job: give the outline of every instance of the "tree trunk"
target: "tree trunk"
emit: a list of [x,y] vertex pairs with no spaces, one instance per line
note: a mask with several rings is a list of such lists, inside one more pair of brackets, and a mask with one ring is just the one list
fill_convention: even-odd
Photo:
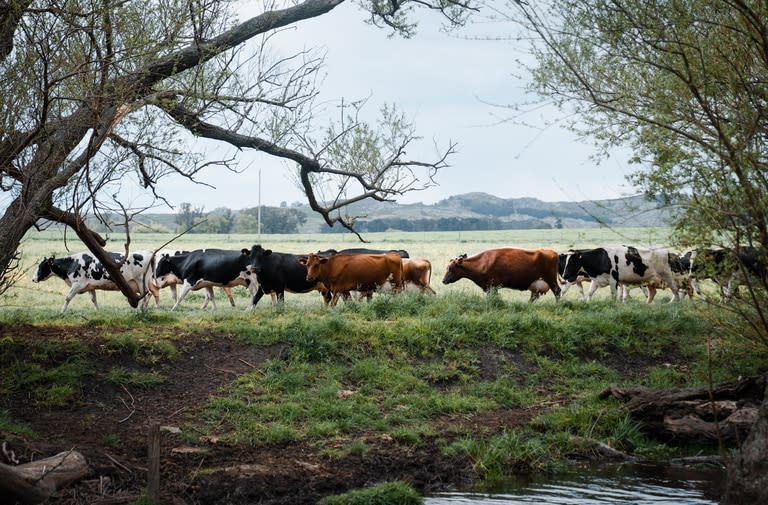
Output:
[[51,497],[54,493],[67,485],[84,477],[90,472],[84,456],[80,453],[75,451],[67,451],[48,458],[16,466],[0,464],[0,503],[14,503],[33,504],[40,503]]
[[661,438],[694,441],[709,440],[713,442],[721,440],[736,442],[743,440],[758,418],[758,409],[766,387],[766,376],[756,376],[737,381],[727,382],[711,387],[675,389],[662,391],[641,387],[623,389],[611,387],[601,393],[600,398],[611,396],[627,403],[632,418],[640,422],[645,431]]
[[721,505],[764,504],[768,503],[768,389],[767,387],[759,411],[758,419],[736,457],[729,463],[726,489],[724,495],[721,499]]

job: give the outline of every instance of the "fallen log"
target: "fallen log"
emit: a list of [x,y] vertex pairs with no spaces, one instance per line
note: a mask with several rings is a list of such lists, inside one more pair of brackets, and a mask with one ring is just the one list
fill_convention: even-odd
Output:
[[5,465],[0,463],[0,503],[10,503],[35,504],[43,502],[49,498],[56,492],[69,484],[78,480],[88,475],[89,470],[85,457],[77,451],[66,451],[50,457],[16,466]]
[[626,403],[632,418],[640,423],[645,431],[664,439],[675,439],[687,441],[739,441],[744,439],[758,417],[758,409],[763,397],[766,384],[766,377],[761,375],[715,385],[711,388],[680,388],[669,390],[655,390],[644,387],[621,388],[609,387],[598,396],[603,399],[612,397]]

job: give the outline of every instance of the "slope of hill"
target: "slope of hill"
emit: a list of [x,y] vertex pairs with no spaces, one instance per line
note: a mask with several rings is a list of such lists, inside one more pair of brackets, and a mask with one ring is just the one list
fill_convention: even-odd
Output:
[[[608,200],[573,202],[546,202],[533,198],[518,198],[506,199],[483,193],[468,193],[449,197],[434,204],[401,204],[389,202],[368,201],[356,203],[344,211],[346,217],[354,217],[359,231],[368,232],[392,229],[411,231],[494,229],[587,228],[605,225],[619,227],[656,227],[669,225],[674,217],[675,208],[638,196]],[[342,231],[338,226],[333,230],[329,229],[320,216],[304,205],[295,205],[291,207],[300,211],[306,216],[306,222],[300,226],[298,232],[307,233]],[[176,227],[174,214],[141,214],[134,219],[149,229],[171,231]],[[232,213],[235,217],[241,212],[233,209]],[[142,231],[138,226],[134,231]]]
[[[574,202],[546,202],[533,198],[519,198],[505,199],[484,193],[469,193],[453,196],[430,205],[421,203],[409,204],[370,201],[357,203],[347,210],[346,215],[357,217],[359,223],[368,225],[379,222],[389,222],[396,225],[399,221],[420,222],[440,219],[444,225],[451,225],[450,220],[468,222],[486,221],[504,228],[586,228],[607,225],[621,227],[648,227],[667,226],[674,217],[675,209],[656,201],[649,201],[643,195],[609,200]],[[307,221],[301,231],[323,231],[324,223],[307,208],[299,207],[307,211]]]

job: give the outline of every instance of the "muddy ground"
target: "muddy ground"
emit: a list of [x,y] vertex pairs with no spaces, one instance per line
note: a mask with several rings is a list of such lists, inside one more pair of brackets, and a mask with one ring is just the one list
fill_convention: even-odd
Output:
[[[365,454],[333,458],[307,442],[256,448],[234,446],[205,438],[197,433],[174,433],[174,427],[188,429],[211,395],[239,375],[249,372],[282,350],[278,347],[245,346],[223,335],[190,335],[175,343],[181,354],[170,363],[159,365],[166,382],[152,388],[124,387],[102,379],[110,369],[117,366],[137,370],[137,363],[129,356],[103,352],[103,341],[95,328],[66,328],[66,334],[88,344],[100,369],[84,384],[81,402],[68,409],[41,409],[23,395],[0,398],[0,409],[9,411],[11,418],[30,427],[36,437],[2,436],[21,462],[43,458],[71,449],[81,452],[89,463],[91,474],[85,479],[61,492],[55,504],[108,504],[131,503],[144,492],[147,480],[147,429],[154,422],[172,431],[162,431],[161,456],[161,485],[164,503],[191,504],[293,504],[315,504],[320,498],[384,481],[405,480],[424,493],[466,486],[477,480],[478,476],[467,458],[443,456],[435,443],[438,438],[451,438],[452,428],[461,423],[476,431],[500,432],[503,427],[525,424],[537,413],[536,409],[503,410],[479,415],[440,419],[433,423],[438,436],[415,449],[378,434],[357,434],[369,449]],[[12,328],[13,340],[20,344],[62,339],[62,329],[29,327],[27,331]]]

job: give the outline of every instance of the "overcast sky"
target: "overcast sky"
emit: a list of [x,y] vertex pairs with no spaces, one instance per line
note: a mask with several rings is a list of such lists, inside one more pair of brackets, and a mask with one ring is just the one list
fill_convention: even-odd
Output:
[[[486,192],[503,198],[532,197],[547,201],[575,201],[616,198],[635,193],[625,180],[632,167],[628,166],[626,153],[616,153],[598,166],[590,159],[595,150],[589,142],[580,141],[561,127],[532,128],[501,121],[508,113],[487,103],[521,103],[532,100],[523,94],[524,83],[514,61],[524,56],[523,50],[512,41],[489,40],[468,40],[440,32],[435,14],[421,24],[417,35],[409,40],[387,37],[388,32],[365,24],[365,13],[350,1],[323,16],[299,23],[297,27],[280,35],[281,47],[321,46],[327,50],[325,71],[327,75],[320,94],[326,100],[370,98],[367,110],[374,114],[382,103],[396,104],[415,125],[430,153],[433,139],[442,147],[450,141],[458,142],[458,152],[449,161],[451,166],[440,171],[436,179],[440,186],[406,196],[401,203],[425,202],[432,203],[453,195],[471,192]],[[223,206],[235,209],[257,206],[258,202],[259,172],[261,168],[261,204],[268,205],[306,200],[289,177],[290,170],[281,162],[251,151],[234,154],[241,174],[210,173],[199,178],[214,188],[176,181],[172,191],[164,191],[171,203],[191,202],[208,210]],[[525,122],[543,124],[542,113],[552,120],[559,112],[549,109],[525,116]],[[239,17],[246,20],[250,11],[242,10]]]

